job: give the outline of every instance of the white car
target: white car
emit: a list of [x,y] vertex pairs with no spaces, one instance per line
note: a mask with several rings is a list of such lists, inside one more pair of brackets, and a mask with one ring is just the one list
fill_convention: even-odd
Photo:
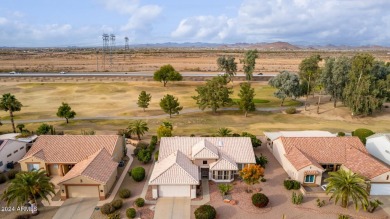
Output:
[[66,72],[62,71],[61,70],[60,74],[66,74]]
[[11,72],[8,73],[10,74],[16,74],[16,72],[15,71],[11,71]]
[[[321,185],[321,188],[325,191],[326,191],[328,184],[323,184],[325,185]],[[333,192],[335,190],[333,189],[332,188],[330,192]]]

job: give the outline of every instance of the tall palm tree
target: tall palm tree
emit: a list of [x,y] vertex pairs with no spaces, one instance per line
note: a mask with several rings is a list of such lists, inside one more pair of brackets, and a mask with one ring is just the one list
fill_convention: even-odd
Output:
[[328,184],[326,191],[327,194],[333,192],[331,199],[335,198],[335,205],[340,199],[342,208],[347,208],[349,202],[351,198],[354,203],[356,209],[359,209],[359,202],[364,210],[368,203],[368,197],[369,195],[367,189],[367,184],[362,176],[345,170],[341,169],[336,172],[329,172],[330,177],[324,180],[329,183]]
[[144,135],[145,132],[149,130],[147,123],[141,120],[135,120],[134,122],[130,122],[128,128],[129,132],[132,134],[136,134],[138,138],[138,140],[141,140],[141,135]]
[[222,137],[226,137],[231,136],[231,132],[233,131],[227,128],[220,128],[217,133],[218,136]]
[[[16,201],[17,205],[21,206],[27,202],[33,203],[35,206],[38,198],[42,198],[47,201],[50,202],[49,198],[46,196],[50,195],[51,197],[55,194],[54,187],[53,183],[50,182],[50,178],[46,175],[46,171],[42,170],[36,170],[29,172],[21,172],[17,174],[15,178],[11,181],[9,186],[4,192],[1,197],[2,200],[7,202],[7,206]],[[33,214],[36,209],[32,208]]]
[[18,101],[15,96],[9,93],[5,93],[7,94],[3,94],[2,98],[0,100],[0,110],[9,111],[10,115],[10,119],[12,124],[13,132],[16,133],[16,130],[14,122],[14,117],[13,112],[18,111],[20,111],[22,106],[21,102]]

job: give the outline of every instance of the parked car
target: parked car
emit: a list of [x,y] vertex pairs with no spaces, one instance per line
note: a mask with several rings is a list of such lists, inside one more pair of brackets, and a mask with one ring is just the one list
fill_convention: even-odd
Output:
[[125,161],[121,160],[118,165],[119,167],[123,167],[124,166],[124,162]]
[[11,72],[8,73],[10,74],[16,74],[16,72],[15,71],[11,71]]
[[259,73],[256,75],[263,75],[263,73]]

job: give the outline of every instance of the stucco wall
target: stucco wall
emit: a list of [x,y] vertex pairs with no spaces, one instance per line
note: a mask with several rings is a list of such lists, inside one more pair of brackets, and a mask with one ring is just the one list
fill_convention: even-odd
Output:
[[122,137],[119,137],[117,142],[116,143],[115,150],[114,148],[113,154],[112,156],[114,161],[118,162],[122,159],[123,153],[123,149],[124,141]]
[[[216,162],[214,161],[218,161],[215,159],[195,159],[197,160],[193,160],[193,163],[198,166],[205,167],[209,167],[211,163]],[[207,164],[203,164],[203,161],[206,160],[207,160]]]
[[[317,175],[315,175],[315,182],[313,184],[321,185],[322,174],[322,170],[316,166],[310,165],[298,171],[298,175],[297,179],[299,182],[304,183],[305,171],[311,171],[315,170],[319,172],[319,174]],[[309,185],[312,183],[306,183],[305,184]]]
[[41,170],[42,169],[46,171],[47,171],[46,167],[45,162],[41,160],[34,157],[31,157],[27,159],[20,162],[21,166],[21,170],[24,171],[28,171],[28,167],[27,164],[30,163],[38,163]]
[[109,181],[106,183],[107,184],[103,186],[103,194],[100,195],[105,195],[109,192],[116,180],[117,172],[117,168],[110,177]]
[[[0,172],[2,172],[5,170],[6,170],[7,163],[11,163],[10,162],[14,163],[19,161],[26,153],[26,143],[18,141],[8,140],[5,146],[1,149],[0,154],[0,160],[1,160],[3,164],[0,168]],[[12,155],[8,157],[7,157],[10,153]],[[24,147],[23,148],[23,149],[20,148]],[[16,153],[14,152],[17,151]]]
[[390,171],[388,172],[387,172],[371,179],[371,182],[389,183],[390,183]]
[[291,179],[298,180],[298,172],[295,168],[287,159],[284,155],[286,153],[280,139],[278,139],[273,142],[273,146],[272,150],[271,150],[274,155],[274,156],[278,161],[286,172],[291,178]]

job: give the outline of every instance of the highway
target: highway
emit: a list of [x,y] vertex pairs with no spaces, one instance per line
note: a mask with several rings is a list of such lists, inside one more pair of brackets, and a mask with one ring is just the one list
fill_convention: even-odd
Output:
[[[103,72],[99,73],[95,72],[71,72],[63,74],[57,73],[37,73],[33,72],[35,73],[18,73],[14,74],[6,73],[0,73],[0,77],[86,77],[90,76],[99,77],[122,76],[123,77],[127,76],[134,77],[134,76],[139,77],[149,77],[153,76],[153,72],[109,72],[111,73]],[[194,72],[181,72],[182,76],[187,77],[199,77],[216,76],[220,74],[221,73],[214,73]],[[262,75],[254,75],[254,77],[273,77],[277,75],[275,74],[266,74]],[[236,75],[237,76],[241,77],[245,76],[245,75],[241,73]]]

